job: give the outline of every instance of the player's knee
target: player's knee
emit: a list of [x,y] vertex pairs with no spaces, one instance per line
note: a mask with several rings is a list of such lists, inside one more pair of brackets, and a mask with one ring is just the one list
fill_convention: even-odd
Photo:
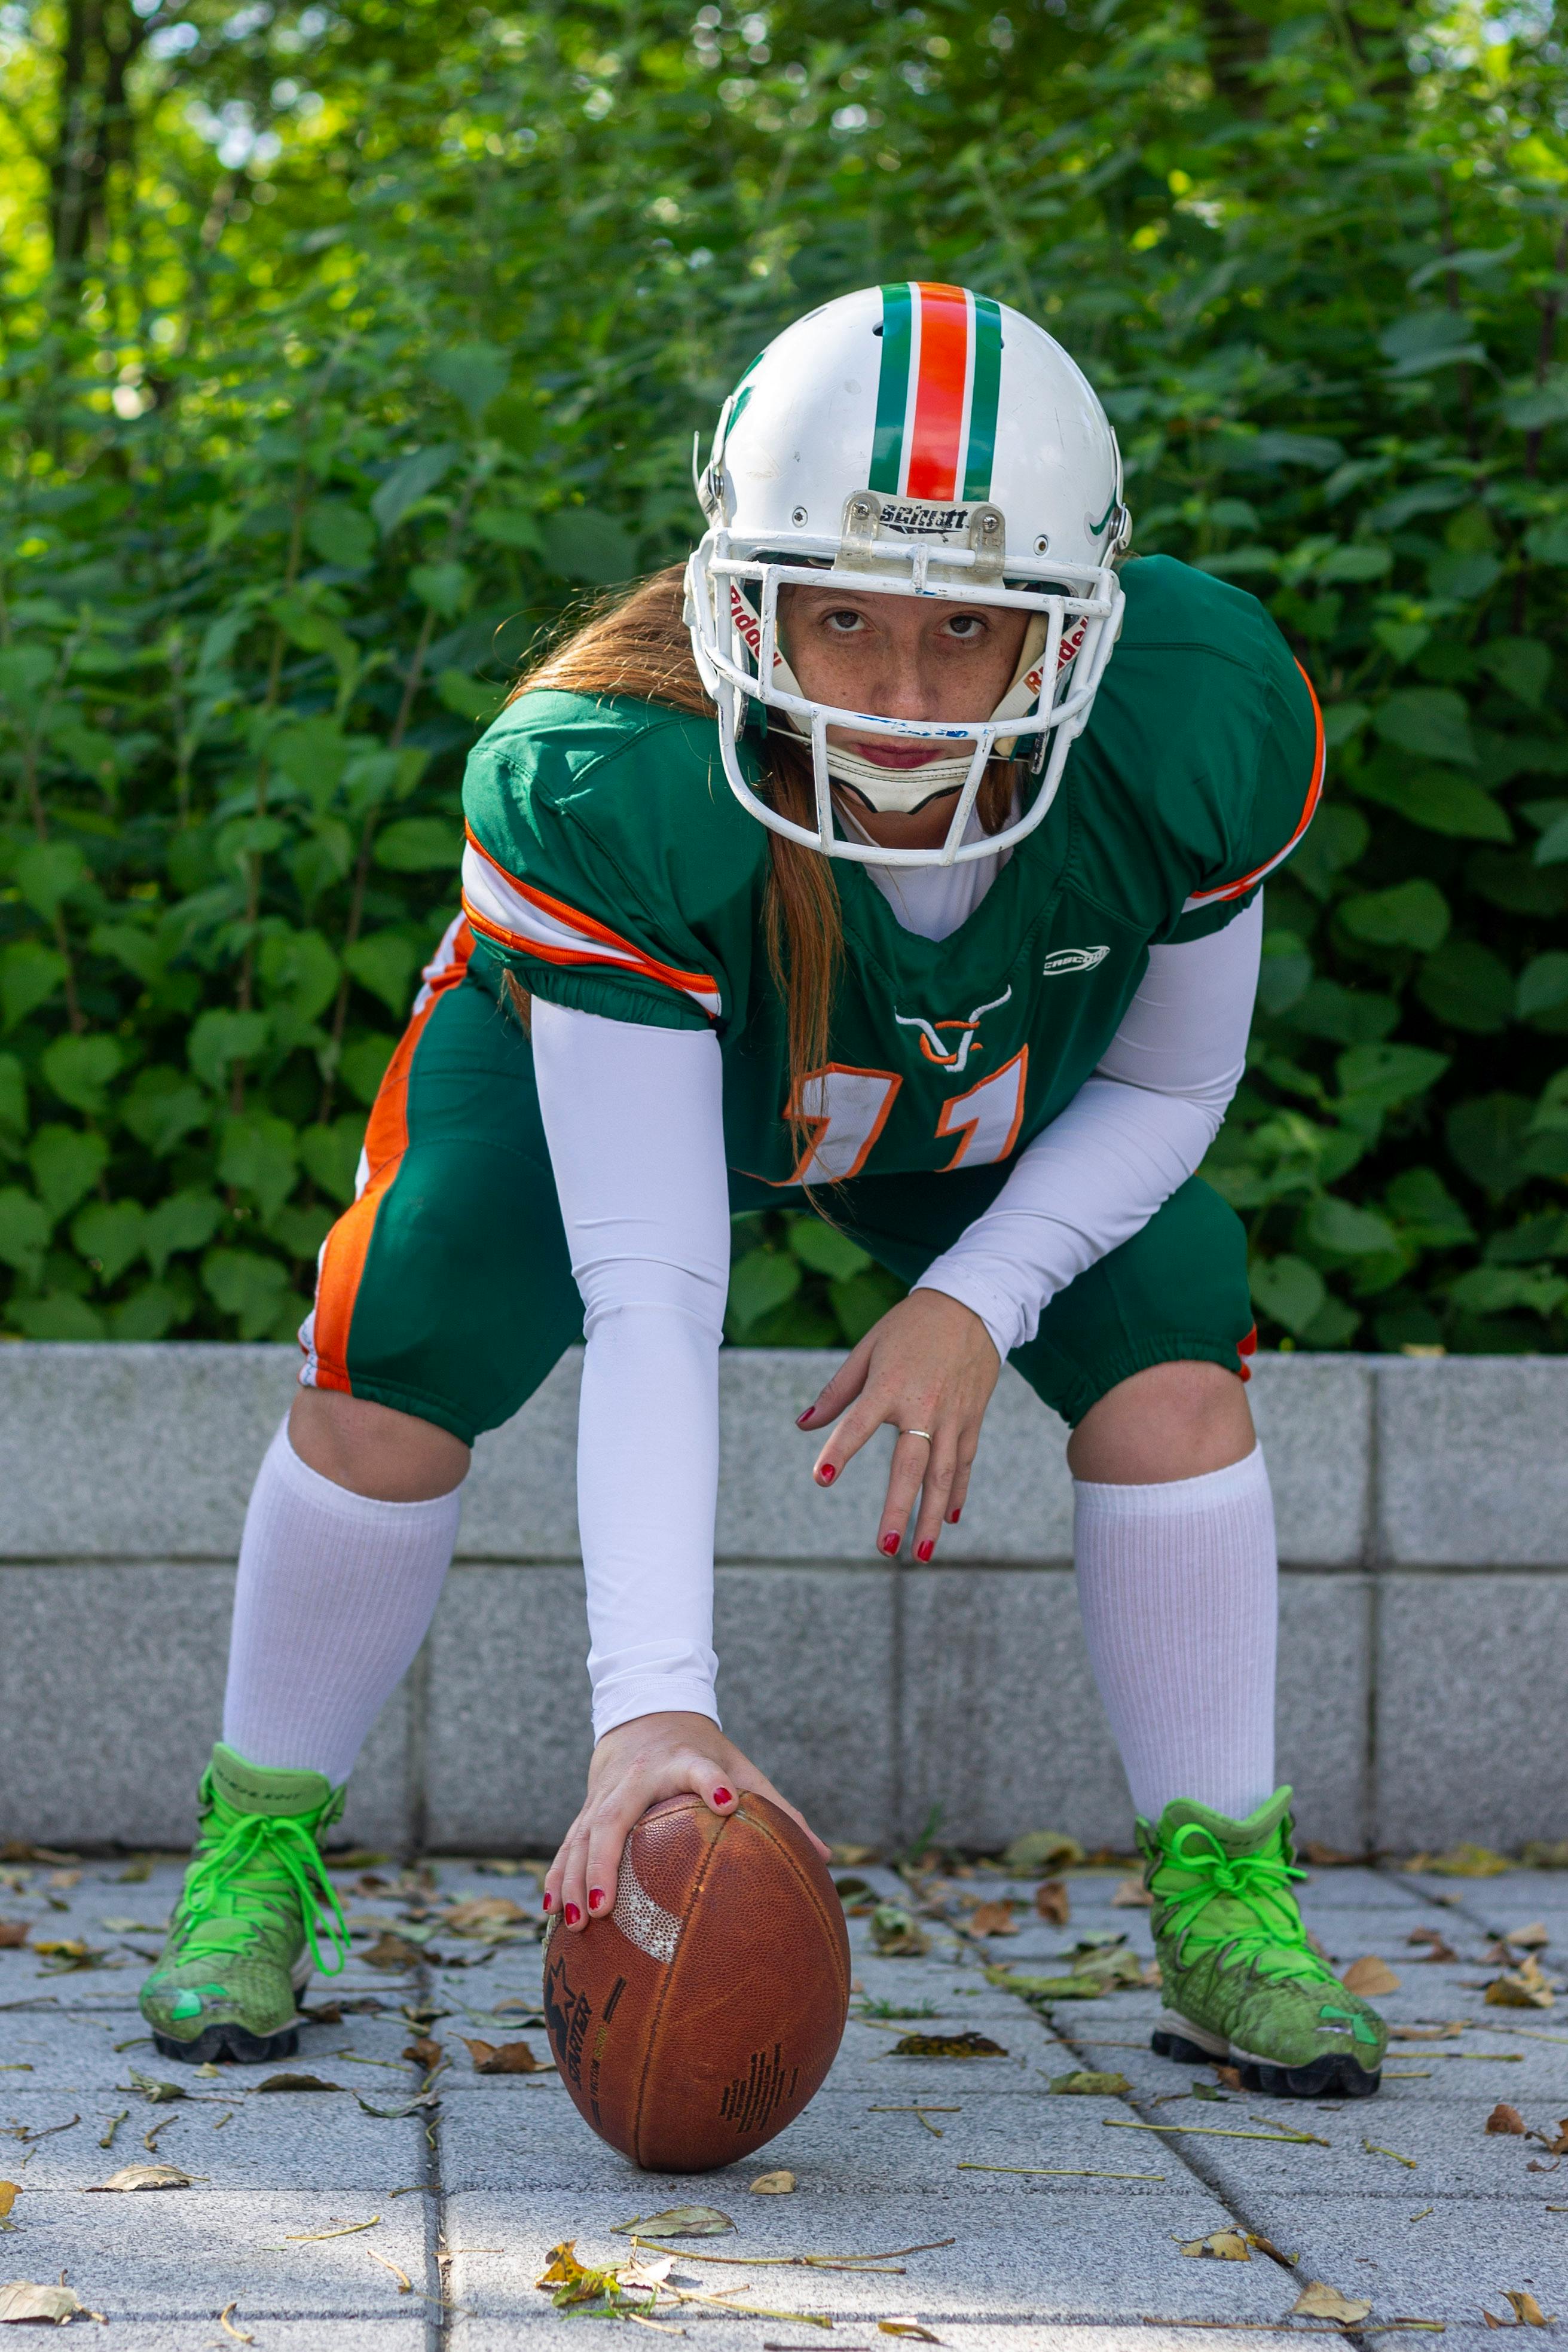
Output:
[[1162,1483],[1201,1475],[1230,1465],[1249,1453],[1256,1443],[1244,1389],[1234,1374],[1209,1360],[1177,1360],[1146,1368],[1119,1383],[1097,1402],[1073,1433],[1067,1457],[1074,1476],[1092,1483],[1124,1484]]
[[337,1391],[302,1388],[296,1395],[289,1420],[289,1440],[300,1460],[332,1483],[368,1498],[395,1502],[426,1501],[452,1492],[465,1477],[471,1454],[467,1445],[447,1430],[407,1413]]

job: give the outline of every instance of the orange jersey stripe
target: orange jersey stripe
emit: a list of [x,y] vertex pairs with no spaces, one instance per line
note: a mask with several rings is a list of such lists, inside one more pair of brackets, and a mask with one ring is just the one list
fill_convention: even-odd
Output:
[[956,497],[970,340],[968,307],[963,289],[939,284],[919,283],[920,340],[912,442],[907,467],[907,496],[922,499],[950,500]]
[[1280,850],[1249,874],[1207,891],[1195,894],[1185,900],[1184,913],[1244,896],[1289,856],[1302,836],[1315,814],[1324,782],[1326,759],[1323,720],[1315,692],[1304,669],[1298,660],[1297,667],[1312,701],[1314,721],[1314,751],[1312,772],[1302,813],[1288,841]]
[[381,1202],[395,1178],[408,1144],[407,1101],[410,1068],[421,1036],[443,995],[464,977],[472,944],[465,925],[452,926],[443,944],[450,948],[450,961],[429,966],[419,1005],[404,1032],[380,1085],[367,1129],[364,1149],[369,1175],[357,1199],[332,1227],[322,1250],[312,1329],[315,1386],[351,1392],[347,1356],[353,1313]]

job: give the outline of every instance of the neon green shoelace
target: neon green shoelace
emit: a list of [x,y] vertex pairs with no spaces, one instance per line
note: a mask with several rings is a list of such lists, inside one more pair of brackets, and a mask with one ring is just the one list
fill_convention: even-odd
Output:
[[[233,1948],[227,1921],[203,1917],[224,1897],[241,1895],[273,1909],[282,1920],[277,1875],[298,1897],[313,1964],[326,1976],[341,1972],[350,1952],[350,1937],[335,1887],[327,1875],[314,1836],[296,1818],[236,1814],[201,1853],[190,1871],[183,1898],[183,1911],[195,1926],[195,1940]],[[323,1958],[317,1933],[318,1912],[327,1909],[329,1936],[337,1957],[329,1963]],[[261,1883],[242,1884],[255,1868]]]
[[[1165,1860],[1192,1877],[1196,1884],[1167,1897],[1159,1887],[1156,1869],[1153,1891],[1170,1906],[1161,1930],[1173,1935],[1185,1962],[1188,1938],[1198,1952],[1219,1948],[1224,1967],[1249,1960],[1259,1975],[1270,1978],[1333,1980],[1332,1972],[1312,1949],[1291,1889],[1291,1882],[1306,1879],[1308,1873],[1285,1862],[1280,1851],[1231,1857],[1202,1823],[1189,1822],[1175,1833]],[[1251,1914],[1250,1925],[1205,1927],[1204,1916],[1215,1899],[1228,1897]]]

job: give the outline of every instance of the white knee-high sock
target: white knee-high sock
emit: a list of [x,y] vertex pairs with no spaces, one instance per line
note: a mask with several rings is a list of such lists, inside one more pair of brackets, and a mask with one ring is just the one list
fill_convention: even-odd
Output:
[[371,1726],[418,1650],[434,1612],[459,1528],[460,1489],[431,1500],[398,1504],[361,1496],[311,1470],[292,1449],[285,1421],[265,1458],[248,1507],[240,1553],[223,1727],[224,1741],[256,1766],[319,1770],[335,1787],[346,1780]]
[[1075,1481],[1075,1551],[1080,1602],[1092,1668],[1118,1744],[1137,1813],[1154,1822],[1172,1799],[1187,1797],[1239,1820],[1273,1793],[1278,1569],[1271,1494],[1260,1447],[1221,1471],[1170,1483],[1124,1486]]

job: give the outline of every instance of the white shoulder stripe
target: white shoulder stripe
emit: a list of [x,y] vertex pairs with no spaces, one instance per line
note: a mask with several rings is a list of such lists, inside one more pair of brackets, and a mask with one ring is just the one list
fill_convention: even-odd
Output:
[[549,961],[570,963],[588,961],[616,966],[657,980],[691,998],[711,1018],[717,1019],[723,1006],[719,992],[704,975],[679,974],[605,931],[602,927],[573,923],[568,910],[555,912],[522,889],[471,843],[465,849],[462,868],[464,901],[471,918],[483,929],[498,931]]

